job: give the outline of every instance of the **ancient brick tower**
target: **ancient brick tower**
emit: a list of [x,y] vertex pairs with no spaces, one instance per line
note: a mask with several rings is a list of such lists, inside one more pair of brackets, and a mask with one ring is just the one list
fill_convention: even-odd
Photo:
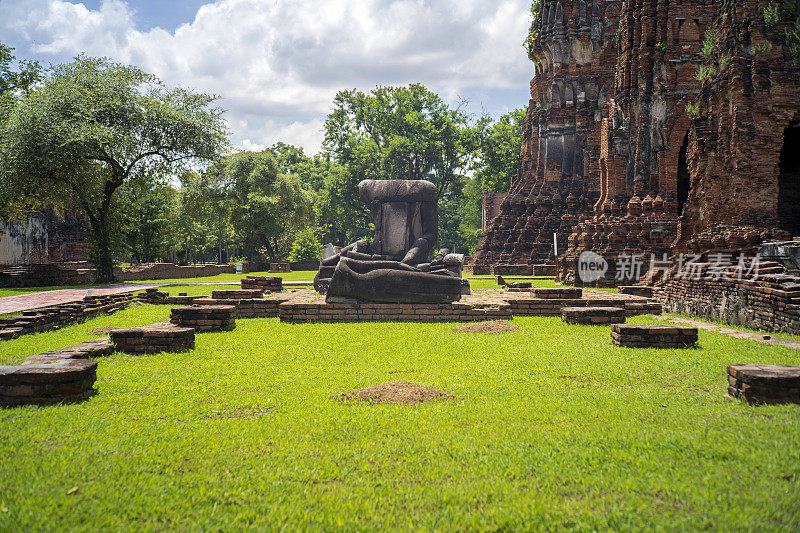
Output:
[[[570,265],[583,250],[592,250],[610,260],[622,254],[662,257],[669,252],[677,235],[678,219],[689,190],[689,177],[686,155],[690,118],[686,110],[700,90],[696,74],[702,62],[703,37],[713,21],[713,3],[703,0],[686,0],[677,3],[662,1],[655,3],[638,0],[624,0],[619,30],[620,49],[613,95],[603,113],[600,161],[600,197],[593,207],[593,215],[582,221],[569,237],[566,265]],[[611,261],[612,275],[615,264]]]
[[489,265],[537,264],[553,260],[553,233],[557,233],[561,246],[565,246],[569,235],[581,216],[589,214],[600,193],[600,129],[602,114],[612,93],[617,54],[616,32],[621,4],[620,0],[543,0],[540,5],[536,36],[530,55],[535,64],[535,75],[531,83],[531,98],[525,123],[521,152],[523,165],[500,209],[500,213],[482,234],[474,259],[475,272],[488,270]]
[[679,251],[736,253],[766,240],[800,234],[800,163],[792,156],[800,147],[797,125],[800,118],[800,80],[796,60],[787,57],[788,39],[786,29],[794,27],[795,14],[784,14],[784,22],[765,23],[769,2],[742,4],[728,0],[722,5],[696,0],[673,4],[625,0],[619,32],[622,42],[613,97],[604,112],[601,140],[601,194],[592,215],[580,223],[569,239],[565,268],[572,272],[579,253],[590,249],[611,260],[621,254],[642,254],[647,270],[647,259]]
[[698,113],[692,122],[688,146],[688,162],[691,175],[691,191],[681,217],[679,243],[695,253],[736,250],[759,243],[767,239],[800,236],[800,4],[768,2],[763,0],[744,3],[726,0],[718,7],[714,47],[704,65],[708,74],[703,80],[698,100]]

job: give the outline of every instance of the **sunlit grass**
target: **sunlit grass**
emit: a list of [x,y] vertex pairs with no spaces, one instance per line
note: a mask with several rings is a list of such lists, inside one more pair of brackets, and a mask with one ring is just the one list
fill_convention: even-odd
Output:
[[[701,331],[699,350],[635,350],[610,346],[609,328],[565,325],[557,318],[514,318],[520,331],[498,335],[453,333],[453,324],[282,324],[276,319],[238,320],[234,332],[198,335],[195,351],[137,357],[118,354],[99,361],[97,397],[78,405],[0,410],[0,508],[0,531],[91,529],[96,530],[438,530],[599,529],[652,530],[796,530],[800,524],[800,411],[797,406],[753,407],[725,396],[725,365],[737,362],[800,364],[797,352]],[[62,330],[0,343],[0,359],[4,362],[90,338],[88,330],[103,325],[137,325],[165,319],[169,306],[142,306]],[[431,385],[457,395],[457,400],[413,407],[345,404],[331,398],[342,391],[399,379]]]

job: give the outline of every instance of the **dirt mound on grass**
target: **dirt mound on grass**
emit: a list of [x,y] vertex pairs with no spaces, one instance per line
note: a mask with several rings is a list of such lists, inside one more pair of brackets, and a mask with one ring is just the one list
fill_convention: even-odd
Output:
[[473,323],[460,326],[453,328],[453,331],[459,332],[476,333],[501,333],[513,331],[517,331],[519,329],[505,320],[497,320],[493,321]]
[[432,401],[454,398],[452,394],[430,387],[405,381],[394,381],[339,394],[338,398],[342,400],[358,400],[376,403],[407,404],[415,404]]
[[106,327],[102,327],[94,329],[89,332],[89,334],[95,335],[106,334],[116,328],[113,326],[104,326]]

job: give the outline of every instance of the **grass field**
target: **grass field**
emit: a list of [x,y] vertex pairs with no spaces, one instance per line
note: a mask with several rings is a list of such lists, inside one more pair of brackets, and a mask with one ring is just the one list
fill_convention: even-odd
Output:
[[[699,350],[630,350],[609,345],[609,328],[565,325],[557,318],[514,318],[518,331],[499,335],[454,333],[451,324],[282,324],[276,319],[238,320],[235,332],[200,334],[193,352],[136,357],[119,354],[100,360],[96,396],[81,405],[0,409],[0,531],[103,530],[446,530],[758,530],[797,531],[800,526],[800,410],[797,406],[754,407],[725,396],[725,365],[746,361],[799,365],[798,352],[701,331]],[[7,363],[43,351],[88,339],[90,330],[107,325],[140,325],[165,319],[170,307],[145,305],[60,330],[0,343],[0,361]],[[333,398],[340,392],[392,380],[414,381],[453,393],[458,399],[413,407],[343,403]]]

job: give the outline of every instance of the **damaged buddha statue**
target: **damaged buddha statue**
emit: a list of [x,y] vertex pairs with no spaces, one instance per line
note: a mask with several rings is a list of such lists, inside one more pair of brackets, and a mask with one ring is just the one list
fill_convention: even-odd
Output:
[[434,183],[422,180],[364,180],[358,184],[359,198],[370,207],[376,231],[372,242],[361,240],[337,250],[327,246],[313,285],[317,290],[325,293],[328,302],[351,300],[391,303],[450,303],[460,299],[464,282],[461,277],[463,255],[450,253],[444,248],[430,261],[433,248],[438,239],[438,211]]

